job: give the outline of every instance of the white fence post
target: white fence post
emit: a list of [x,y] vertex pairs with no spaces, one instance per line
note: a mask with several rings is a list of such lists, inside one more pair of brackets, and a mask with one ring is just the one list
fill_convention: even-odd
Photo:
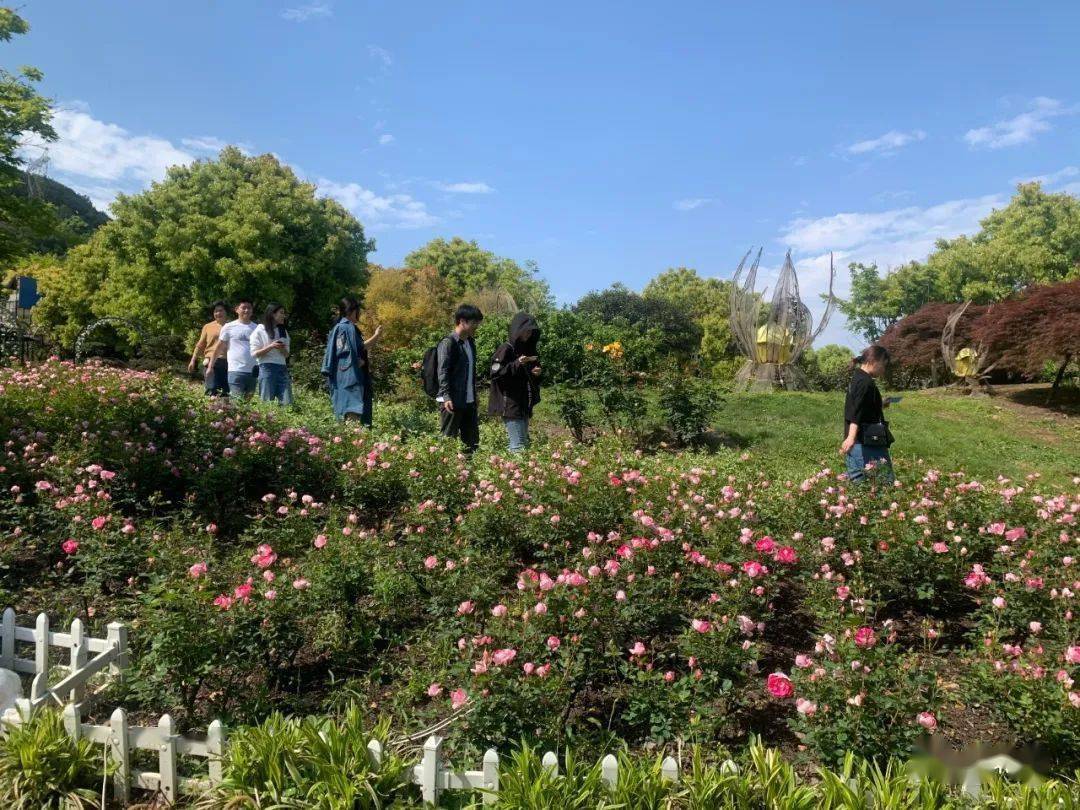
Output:
[[117,767],[113,777],[113,797],[122,805],[126,805],[130,797],[131,770],[130,757],[130,744],[126,712],[121,708],[117,708],[112,714],[110,720],[110,754]]
[[679,765],[673,757],[669,756],[662,761],[661,770],[664,781],[675,783],[679,781],[680,774],[679,771]]
[[608,754],[603,759],[601,763],[601,773],[603,781],[611,788],[615,788],[618,780],[618,760],[614,755]]
[[159,754],[159,784],[161,792],[171,804],[175,804],[178,795],[177,752],[177,747],[172,718],[166,713],[159,719],[158,728],[160,733]]
[[209,779],[212,786],[220,784],[223,779],[223,761],[225,746],[225,732],[224,727],[220,720],[215,719],[208,727],[207,738],[207,745],[209,757]]
[[[70,658],[70,673],[73,674],[79,671],[87,662],[87,646],[85,629],[81,620],[77,618],[72,621],[70,632],[71,637]],[[74,703],[81,703],[85,694],[85,686],[81,685],[72,689],[69,700]]]
[[548,751],[543,756],[541,761],[543,769],[547,771],[553,776],[559,776],[559,767],[557,755],[553,751]]
[[423,801],[437,805],[441,787],[441,758],[442,738],[438,736],[431,736],[426,741],[423,749],[424,753],[420,766],[420,784]]
[[127,654],[127,628],[123,623],[113,622],[107,625],[106,641],[117,649],[117,657],[110,666],[109,671],[112,676],[120,676],[123,669],[128,665]]
[[372,770],[376,771],[380,768],[383,758],[383,751],[381,743],[375,739],[371,739],[367,746],[369,760]]
[[49,640],[50,626],[48,614],[40,613],[37,617],[35,629],[35,673],[47,675],[49,670]]
[[73,740],[78,741],[81,737],[81,704],[73,703],[67,703],[62,710],[64,726],[68,734]]
[[499,758],[496,749],[490,749],[485,752],[482,766],[484,787],[485,791],[483,798],[483,804],[492,804],[496,803],[498,799],[499,781]]
[[15,634],[16,618],[15,611],[8,606],[3,612],[0,628],[0,667],[10,670],[14,670],[15,648]]

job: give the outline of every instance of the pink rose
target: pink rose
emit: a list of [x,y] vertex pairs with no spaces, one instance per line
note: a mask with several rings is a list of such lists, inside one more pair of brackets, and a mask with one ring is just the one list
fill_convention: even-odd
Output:
[[1066,650],[1064,658],[1067,663],[1074,664],[1080,664],[1080,646],[1074,645],[1070,645]]
[[560,639],[556,636],[549,636],[546,643],[549,650],[554,651],[558,650],[561,645]]
[[314,547],[321,549],[325,547],[328,541],[327,535],[322,534],[318,534],[314,540]]
[[438,697],[442,693],[443,689],[440,683],[436,682],[432,682],[426,690],[426,694],[430,697]]
[[711,628],[711,623],[708,621],[700,619],[694,619],[691,623],[694,630],[700,633],[707,633]]
[[199,562],[192,565],[188,570],[189,577],[193,578],[197,578],[203,575],[207,572],[208,568],[207,564],[204,562]]
[[934,714],[927,711],[919,713],[916,718],[918,724],[929,731],[933,731],[937,726],[937,720]]
[[1005,608],[1007,604],[1006,600],[1002,597],[998,596],[992,599],[992,604],[995,608],[1000,610]]
[[75,540],[70,538],[62,543],[61,547],[65,554],[74,555],[77,551],[79,547],[79,543]]
[[499,618],[506,616],[508,612],[508,610],[506,606],[502,604],[498,604],[491,609],[492,616]]
[[854,639],[857,646],[864,648],[870,648],[876,645],[876,637],[872,628],[865,626],[859,628],[854,635]]
[[813,662],[811,658],[803,654],[798,654],[795,659],[795,666],[801,668],[808,668],[812,666]]
[[755,549],[761,553],[771,553],[775,546],[774,540],[768,536],[764,536],[755,543]]
[[786,564],[794,564],[797,560],[797,554],[794,548],[790,546],[783,546],[777,550],[775,558],[779,563]]
[[294,580],[292,584],[293,588],[299,590],[305,590],[310,588],[310,582],[305,578],[301,577]]
[[260,544],[257,549],[257,553],[250,558],[251,562],[260,568],[264,569],[272,565],[277,559],[277,555],[273,550],[271,546],[267,544]]
[[772,696],[779,699],[788,698],[793,694],[793,686],[788,676],[781,672],[775,672],[767,676],[767,689]]
[[516,649],[508,648],[495,651],[492,656],[492,660],[496,665],[501,666],[511,663],[517,655]]
[[435,568],[438,564],[438,559],[435,555],[431,555],[424,559],[424,566],[427,570],[431,570]]
[[469,699],[467,692],[463,689],[459,688],[452,691],[450,695],[451,699],[452,709],[457,710],[467,703]]
[[804,698],[798,698],[796,701],[796,710],[801,714],[803,714],[809,717],[816,713],[817,709],[817,705],[813,702]]
[[637,641],[630,647],[629,651],[631,655],[635,657],[645,655],[646,649],[643,643],[639,641]]
[[475,608],[474,602],[467,600],[459,604],[457,611],[457,615],[467,615],[472,614]]

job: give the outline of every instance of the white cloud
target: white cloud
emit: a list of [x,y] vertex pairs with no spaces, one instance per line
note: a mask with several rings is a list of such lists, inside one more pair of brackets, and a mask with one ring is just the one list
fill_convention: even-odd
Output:
[[393,59],[388,50],[376,45],[369,45],[368,50],[369,56],[380,62],[384,70],[389,69],[393,64]]
[[1048,188],[1055,187],[1063,181],[1080,176],[1080,168],[1070,165],[1052,173],[1027,177],[1023,177],[1013,178],[1010,182],[1015,185],[1021,183],[1038,182]]
[[379,136],[378,141],[380,145],[387,145],[394,142],[395,139],[393,135],[389,133],[384,133]]
[[926,133],[921,130],[914,130],[910,132],[892,130],[876,138],[859,141],[847,147],[847,152],[853,154],[862,154],[873,153],[890,154],[913,142],[920,141],[926,139]]
[[302,6],[284,9],[281,14],[282,18],[288,21],[302,23],[312,19],[327,18],[333,16],[333,9],[329,2],[313,2]]
[[445,192],[463,194],[488,194],[492,193],[496,190],[485,182],[475,181],[476,182],[436,183],[436,187]]
[[231,143],[215,136],[201,136],[181,139],[181,145],[194,152],[216,154],[226,147],[231,145],[236,147],[244,154],[250,156],[253,152],[253,147],[246,143]]
[[24,149],[31,155],[47,154],[49,172],[91,198],[98,207],[107,207],[117,193],[140,191],[151,182],[162,179],[169,166],[191,163],[194,155],[176,146],[169,140],[149,135],[136,135],[119,126],[93,118],[85,108],[73,109],[62,107],[56,110],[52,122],[58,136],[57,142],[45,143],[34,137],[28,137]]
[[677,211],[690,211],[705,206],[713,201],[709,198],[688,198],[678,200],[672,204]]
[[[994,209],[1008,203],[1004,194],[993,194],[979,197],[954,200],[927,207],[911,206],[879,212],[845,212],[817,218],[796,218],[782,229],[779,242],[793,249],[803,300],[818,318],[824,308],[819,296],[828,290],[829,250],[833,251],[836,269],[835,294],[845,298],[850,288],[850,277],[847,267],[850,262],[876,263],[882,272],[912,260],[923,260],[933,250],[936,240],[976,232],[980,221]],[[861,339],[847,332],[844,315],[835,314],[817,343],[837,342],[856,348]]]
[[366,227],[373,229],[395,228],[408,229],[428,227],[438,223],[440,219],[428,211],[424,203],[407,194],[399,193],[382,196],[354,182],[341,183],[321,178],[316,182],[321,194],[336,200],[356,215]]
[[970,146],[994,149],[1017,145],[1031,141],[1039,134],[1051,130],[1050,118],[1075,113],[1077,108],[1066,108],[1059,100],[1045,97],[1037,97],[1031,103],[1031,109],[1012,118],[997,122],[991,125],[970,130],[964,135],[964,139]]

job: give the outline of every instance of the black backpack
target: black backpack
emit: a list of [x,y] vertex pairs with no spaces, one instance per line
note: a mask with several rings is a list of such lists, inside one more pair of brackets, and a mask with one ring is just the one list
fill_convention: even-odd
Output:
[[438,370],[438,345],[428,348],[424,353],[420,369],[420,377],[425,393],[432,398],[436,398],[439,393]]

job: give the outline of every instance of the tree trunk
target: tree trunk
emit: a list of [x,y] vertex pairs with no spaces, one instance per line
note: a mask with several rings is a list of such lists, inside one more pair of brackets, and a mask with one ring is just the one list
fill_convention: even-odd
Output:
[[1056,374],[1048,399],[1048,403],[1053,400],[1063,379],[1065,371],[1071,359],[1071,354],[1066,354]]

